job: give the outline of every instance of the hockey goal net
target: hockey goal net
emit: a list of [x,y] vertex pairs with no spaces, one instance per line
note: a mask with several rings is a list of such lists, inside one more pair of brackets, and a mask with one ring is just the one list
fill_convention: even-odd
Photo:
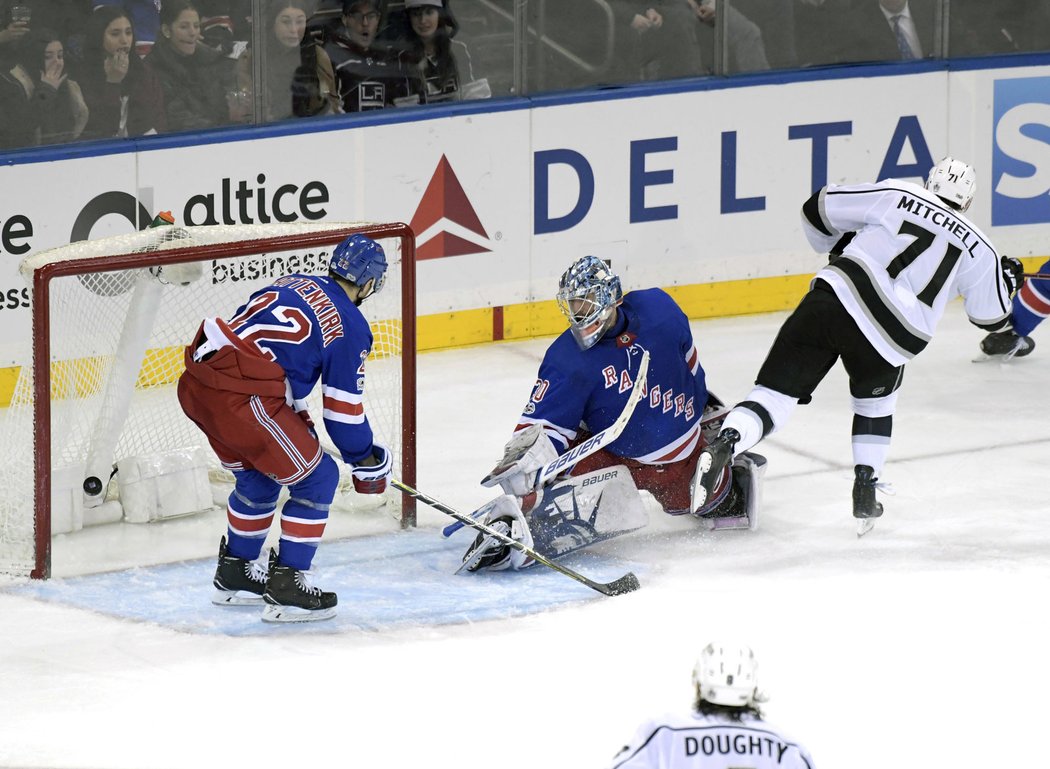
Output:
[[[75,243],[26,257],[20,269],[31,286],[32,342],[2,415],[4,440],[0,462],[0,573],[49,578],[52,534],[80,530],[85,524],[147,522],[184,516],[219,503],[211,494],[212,482],[225,474],[200,431],[183,414],[176,398],[176,382],[183,369],[183,351],[205,316],[229,318],[253,291],[291,273],[325,274],[333,247],[351,233],[363,233],[383,244],[390,265],[383,290],[360,305],[375,335],[372,353],[366,365],[365,410],[377,438],[393,450],[395,473],[411,484],[415,475],[415,344],[414,237],[406,224],[291,223],[275,225],[161,226],[122,236]],[[383,501],[406,527],[416,523],[411,500],[389,491]],[[323,431],[319,387],[311,397],[311,410],[323,444],[331,445]]]

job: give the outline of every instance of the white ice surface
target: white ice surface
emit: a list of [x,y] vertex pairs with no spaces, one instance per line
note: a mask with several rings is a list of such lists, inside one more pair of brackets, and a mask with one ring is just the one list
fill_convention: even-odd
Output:
[[[258,633],[249,637],[179,630],[32,598],[8,588],[0,597],[0,765],[26,767],[481,767],[603,767],[648,714],[688,708],[690,667],[702,644],[715,636],[745,639],[757,650],[769,720],[805,744],[823,768],[1040,766],[1050,670],[1046,609],[1050,580],[1050,510],[1043,487],[1050,451],[1045,395],[1050,385],[1050,343],[1014,364],[973,363],[981,333],[967,324],[956,302],[929,349],[906,369],[886,478],[896,489],[874,531],[858,541],[850,511],[850,411],[845,379],[838,366],[783,431],[758,448],[770,459],[760,531],[699,532],[690,520],[659,518],[646,531],[605,544],[598,554],[636,566],[644,587],[632,595],[579,602],[510,619],[447,625],[409,624],[393,630]],[[497,457],[530,390],[547,339],[422,355],[419,376],[419,487],[468,510],[492,496],[476,483]],[[744,397],[784,314],[696,322],[693,328],[711,389],[730,402]],[[214,545],[189,553],[160,527],[148,543],[173,559],[200,557],[201,583],[210,581]],[[56,572],[91,571],[71,535],[56,545]],[[110,569],[135,542],[114,537],[105,554]],[[436,529],[448,519],[421,509],[420,525]],[[222,532],[221,519],[181,525],[209,528],[209,542]],[[428,602],[426,582],[402,597],[405,602]],[[187,605],[187,613],[223,611],[202,602]],[[353,601],[343,600],[339,612],[353,617]],[[368,526],[390,528],[376,513]]]

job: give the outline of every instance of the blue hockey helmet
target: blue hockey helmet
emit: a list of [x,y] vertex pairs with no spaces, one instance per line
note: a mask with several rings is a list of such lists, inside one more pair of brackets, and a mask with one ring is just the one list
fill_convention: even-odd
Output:
[[384,250],[379,243],[361,234],[355,234],[348,237],[334,249],[329,266],[330,272],[350,282],[363,289],[372,279],[374,282],[370,293],[361,298],[365,298],[380,291],[384,284],[388,265]]
[[556,297],[559,308],[568,320],[572,334],[581,349],[585,350],[593,346],[611,327],[616,317],[616,308],[622,300],[623,294],[620,281],[605,262],[594,256],[584,256],[572,264],[561,277]]

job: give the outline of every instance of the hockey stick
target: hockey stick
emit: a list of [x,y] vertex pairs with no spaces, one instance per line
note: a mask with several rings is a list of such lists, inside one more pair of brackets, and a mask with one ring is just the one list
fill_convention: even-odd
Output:
[[569,577],[604,595],[613,596],[631,592],[639,588],[640,584],[636,576],[630,572],[608,583],[597,582],[551,560],[534,550],[484,523],[477,521],[432,497],[409,486],[392,477],[389,483],[404,493],[450,516],[495,540],[513,548],[537,562]]
[[1022,273],[1022,277],[1026,279],[1043,280],[1050,280],[1050,274],[1042,273]]
[[[645,393],[649,359],[649,351],[643,351],[631,392],[622,411],[611,425],[600,431],[548,464],[538,473],[535,488],[540,489],[569,466],[574,465],[608,446],[620,436],[628,423],[638,403]],[[448,537],[460,529],[465,524],[458,522],[445,527],[442,531],[443,536]],[[489,473],[482,483],[497,472],[500,468]]]

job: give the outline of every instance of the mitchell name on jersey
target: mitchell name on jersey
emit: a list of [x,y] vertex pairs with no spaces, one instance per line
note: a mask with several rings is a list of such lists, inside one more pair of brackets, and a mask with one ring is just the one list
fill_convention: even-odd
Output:
[[540,367],[537,383],[519,421],[517,430],[535,422],[542,425],[557,449],[563,453],[582,429],[594,434],[610,426],[621,413],[634,383],[643,350],[651,354],[644,396],[620,437],[607,447],[611,453],[650,464],[665,464],[689,456],[700,437],[700,416],[709,396],[687,318],[670,296],[658,288],[630,292],[623,298],[616,327],[589,349],[581,351],[568,329],[551,344]]

